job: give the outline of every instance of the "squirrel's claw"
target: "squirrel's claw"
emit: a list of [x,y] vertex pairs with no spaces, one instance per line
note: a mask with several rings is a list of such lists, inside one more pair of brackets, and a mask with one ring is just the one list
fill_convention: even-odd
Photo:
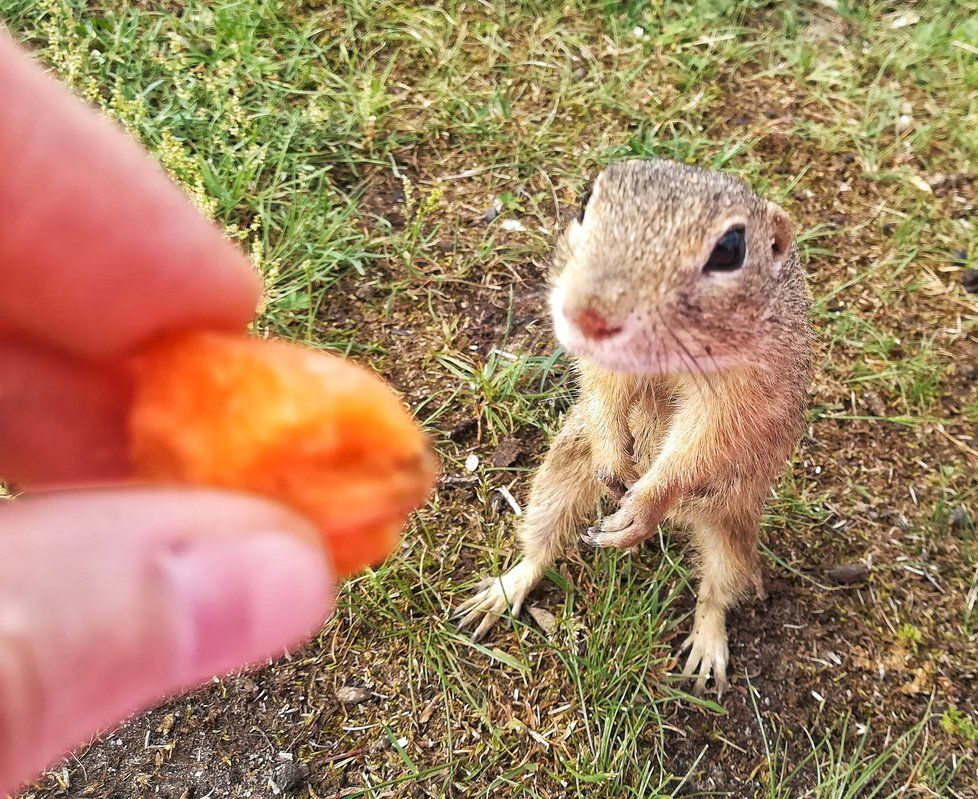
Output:
[[531,562],[523,561],[498,578],[490,578],[479,583],[476,593],[452,611],[452,615],[459,618],[458,629],[475,627],[471,636],[474,641],[480,641],[508,610],[514,619],[521,611],[524,601],[539,579],[537,572]]
[[600,533],[598,526],[589,526],[581,536],[581,541],[586,545],[591,547],[600,548],[601,545],[599,541]]
[[683,643],[680,651],[690,650],[681,676],[688,678],[696,677],[693,689],[693,694],[700,695],[705,691],[707,681],[712,674],[718,700],[727,686],[728,644],[722,612],[718,614],[706,613],[694,622],[693,630]]

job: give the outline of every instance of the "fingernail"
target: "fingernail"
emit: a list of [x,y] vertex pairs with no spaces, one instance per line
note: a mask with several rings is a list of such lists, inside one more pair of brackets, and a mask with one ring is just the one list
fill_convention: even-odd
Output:
[[325,554],[319,547],[286,533],[260,533],[216,540],[194,540],[163,554],[162,567],[173,592],[178,670],[185,682],[196,682],[281,654],[318,630],[332,605],[333,595],[332,578]]

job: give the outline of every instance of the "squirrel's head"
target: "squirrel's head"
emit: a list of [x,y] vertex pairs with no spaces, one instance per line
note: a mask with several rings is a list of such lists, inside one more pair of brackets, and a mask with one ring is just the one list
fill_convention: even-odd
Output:
[[562,234],[555,254],[552,308],[557,337],[571,352],[609,370],[631,372],[671,372],[710,371],[763,359],[765,330],[777,325],[779,285],[785,280],[786,262],[794,256],[792,224],[782,208],[759,197],[737,178],[670,160],[626,161],[607,168],[597,177],[577,216]]

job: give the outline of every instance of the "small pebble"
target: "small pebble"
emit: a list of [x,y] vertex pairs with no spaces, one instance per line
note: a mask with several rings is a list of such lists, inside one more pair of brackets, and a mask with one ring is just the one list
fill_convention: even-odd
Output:
[[554,614],[544,608],[537,606],[529,606],[527,610],[529,614],[540,627],[547,635],[551,635],[557,627],[557,620]]
[[874,391],[865,391],[862,395],[862,401],[865,408],[869,411],[872,416],[883,417],[887,415],[885,404],[879,394]]
[[962,276],[962,284],[966,291],[970,293],[978,293],[978,269],[967,269]]
[[485,210],[481,216],[482,221],[488,224],[498,217],[499,211],[494,207],[490,207]]
[[920,15],[914,11],[910,11],[901,14],[890,21],[890,29],[899,29],[905,27],[914,25],[920,21]]
[[377,288],[371,284],[362,284],[356,289],[355,294],[356,298],[362,301],[368,301],[374,299],[377,294]]
[[272,779],[273,792],[277,794],[284,794],[296,788],[310,776],[310,767],[304,763],[293,761],[283,763],[275,769]]
[[475,472],[479,465],[479,457],[473,453],[468,456],[465,461],[465,467],[467,471],[471,472]]
[[361,703],[370,697],[370,693],[366,688],[349,685],[338,687],[335,692],[335,696],[342,704],[349,705],[353,705]]
[[865,582],[869,574],[869,569],[864,563],[858,563],[841,564],[829,570],[826,575],[830,581],[838,585],[856,585]]
[[971,526],[971,521],[969,513],[965,507],[959,506],[952,511],[949,517],[949,524],[952,530],[957,530],[961,531],[968,530]]

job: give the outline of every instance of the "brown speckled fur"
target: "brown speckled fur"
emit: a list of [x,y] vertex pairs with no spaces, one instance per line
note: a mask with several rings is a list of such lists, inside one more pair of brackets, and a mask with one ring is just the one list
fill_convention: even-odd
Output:
[[[734,177],[669,161],[629,161],[609,167],[598,177],[582,220],[571,223],[560,238],[554,257],[553,302],[557,336],[578,359],[581,392],[536,477],[519,533],[524,557],[516,566],[462,606],[463,623],[479,622],[475,635],[483,636],[509,604],[516,613],[530,590],[588,520],[604,487],[621,500],[618,510],[589,531],[585,539],[598,546],[631,546],[653,535],[665,517],[689,528],[698,558],[700,585],[686,674],[696,673],[700,691],[712,671],[719,692],[726,680],[725,610],[751,587],[763,594],[757,557],[757,531],[765,497],[791,453],[800,433],[811,366],[810,301],[787,215]],[[705,273],[703,267],[717,240],[734,224],[746,228],[747,252],[743,267],[732,273]],[[605,320],[615,334],[599,341],[588,337],[567,320],[581,307]]]

